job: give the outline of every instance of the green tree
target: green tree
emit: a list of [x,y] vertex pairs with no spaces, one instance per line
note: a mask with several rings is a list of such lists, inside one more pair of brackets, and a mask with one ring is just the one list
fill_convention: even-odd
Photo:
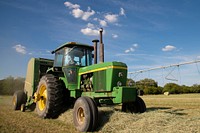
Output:
[[184,85],[182,85],[181,88],[181,92],[184,93],[191,93],[191,87]]
[[13,93],[17,90],[23,90],[24,88],[24,83],[25,79],[24,78],[20,78],[19,76],[19,78],[15,78],[11,76],[7,77],[6,79],[0,80],[0,95],[13,95]]
[[190,92],[193,93],[200,93],[200,85],[196,84],[195,83],[192,87],[191,85]]
[[158,87],[158,85],[156,81],[152,79],[144,78],[146,79],[143,79],[137,82],[136,84],[138,85],[142,85],[144,87],[150,87],[148,86],[154,87]]
[[163,91],[164,92],[170,92],[170,94],[177,94],[181,93],[181,88],[178,84],[172,83],[168,83],[166,84],[165,85]]
[[146,79],[143,79],[139,81],[136,82],[137,87],[145,92],[143,93],[145,94],[160,94],[162,92],[162,88],[158,87],[158,85],[156,81],[152,79],[144,78]]

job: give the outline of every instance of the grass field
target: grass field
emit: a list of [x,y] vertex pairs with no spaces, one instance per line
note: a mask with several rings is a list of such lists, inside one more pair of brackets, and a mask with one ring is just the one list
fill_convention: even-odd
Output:
[[[183,95],[171,95],[167,96],[161,95],[152,95],[142,96],[142,98],[145,102],[147,107],[147,112],[140,114],[136,114],[124,113],[119,110],[120,106],[110,107],[99,107],[99,125],[96,132],[106,132],[133,133],[131,132],[140,133],[187,133],[185,132],[194,133],[200,133],[200,94],[185,94]],[[69,109],[64,113],[60,115],[58,119],[42,119],[37,116],[36,112],[26,111],[27,112],[13,111],[11,105],[12,96],[0,96],[0,133],[10,133],[14,132],[25,133],[39,132],[56,133],[72,133],[77,132],[73,126],[72,113],[73,109]]]

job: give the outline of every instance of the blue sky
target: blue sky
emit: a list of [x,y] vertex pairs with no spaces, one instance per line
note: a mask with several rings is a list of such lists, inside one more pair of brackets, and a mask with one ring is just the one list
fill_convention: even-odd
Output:
[[[109,0],[75,0],[71,1],[57,0],[48,1],[42,0],[0,0],[0,79],[2,79],[11,75],[15,77],[20,76],[25,77],[28,60],[33,57],[51,58],[55,57],[50,52],[63,43],[73,41],[80,42],[92,45],[92,40],[98,38],[98,28],[104,27],[104,35],[103,39],[105,46],[105,61],[118,61],[125,62],[129,68],[129,72],[184,62],[200,59],[200,8],[200,1],[196,0]],[[177,71],[174,71],[172,77],[179,79],[178,83],[181,84],[191,85],[195,83],[200,83],[200,75],[197,68],[199,64],[193,64],[181,67]],[[158,70],[140,74],[141,75],[133,76],[136,80],[143,78],[155,78],[161,85],[167,82],[164,77],[172,70]]]

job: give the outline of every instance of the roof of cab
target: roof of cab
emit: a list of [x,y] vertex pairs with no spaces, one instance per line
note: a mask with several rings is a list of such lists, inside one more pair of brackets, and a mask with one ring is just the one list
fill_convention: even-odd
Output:
[[74,47],[75,46],[87,48],[93,50],[94,50],[94,47],[90,45],[86,44],[84,44],[76,42],[68,42],[63,44],[53,51],[52,50],[52,54],[61,49],[65,47]]

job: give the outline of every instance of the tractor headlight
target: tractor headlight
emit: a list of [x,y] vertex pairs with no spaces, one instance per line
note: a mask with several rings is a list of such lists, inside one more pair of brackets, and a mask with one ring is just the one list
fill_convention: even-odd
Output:
[[117,86],[122,86],[122,84],[119,80],[117,83]]
[[118,75],[118,77],[123,77],[123,72],[119,72]]

